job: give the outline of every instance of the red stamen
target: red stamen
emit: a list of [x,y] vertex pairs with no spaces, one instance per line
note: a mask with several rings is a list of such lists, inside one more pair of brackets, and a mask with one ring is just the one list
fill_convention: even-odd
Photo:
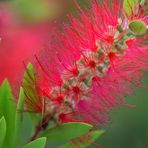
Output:
[[78,86],[76,86],[72,88],[74,93],[77,94],[81,93],[80,92],[80,90]]
[[89,66],[92,68],[95,68],[96,66],[96,64],[94,60],[90,60],[89,62]]

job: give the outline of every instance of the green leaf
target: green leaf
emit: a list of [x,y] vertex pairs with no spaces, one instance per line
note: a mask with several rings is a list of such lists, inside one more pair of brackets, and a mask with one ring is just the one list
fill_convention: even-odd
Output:
[[97,139],[101,137],[100,136],[105,132],[102,130],[98,130],[94,131],[91,133],[89,138],[87,142],[86,141],[86,145],[84,142],[84,146],[88,146],[92,143]]
[[23,121],[23,114],[22,113],[23,109],[24,95],[23,89],[21,86],[20,91],[18,102],[16,111],[15,124],[15,133],[16,147],[19,145],[20,140],[19,140],[21,136],[22,131],[21,133]]
[[92,125],[84,123],[79,122],[76,122],[72,123],[68,123],[61,125],[60,125],[57,127],[49,129],[42,133],[41,136],[43,136],[47,137],[48,141],[67,141],[74,138],[79,137],[83,135],[89,131],[92,127]]
[[44,148],[46,143],[46,137],[42,137],[40,138],[39,138],[25,145],[23,148]]
[[73,148],[71,143],[67,143],[63,145],[58,148]]
[[29,139],[32,135],[33,132],[34,134],[35,129],[35,127],[32,123],[32,121],[30,117],[30,114],[26,112],[23,113],[23,118],[21,127],[21,131],[20,132],[21,136],[19,137],[21,137],[19,141],[18,148],[22,148],[23,145],[27,143],[25,142],[28,141],[28,137]]
[[84,135],[78,138],[74,139],[71,140],[71,143],[67,143],[61,146],[60,148],[73,148],[74,147],[85,148],[89,146],[91,144],[103,134],[105,132],[102,130],[98,130],[94,131],[91,131]]
[[0,147],[2,147],[5,137],[6,133],[6,121],[4,117],[4,115],[0,120]]
[[4,116],[6,121],[7,126],[7,130],[5,138],[5,142],[4,143],[3,148],[12,148],[14,145],[14,138],[15,122],[15,109],[14,100],[10,86],[7,80],[4,80],[4,81],[0,89],[0,117]]
[[131,16],[133,11],[136,11],[134,10],[136,5],[138,4],[138,0],[124,0],[123,4],[124,12],[127,17],[130,17]]
[[[32,111],[35,112],[37,108],[36,108],[40,100],[39,99],[38,93],[36,89],[36,84],[37,78],[36,80],[35,70],[32,64],[30,63],[29,63],[26,69],[26,71],[24,75],[23,84],[23,88],[25,96],[26,106],[26,107],[28,111]],[[27,102],[28,101],[30,102]]]
[[40,116],[33,114],[35,112],[37,113],[38,112],[38,108],[41,103],[42,103],[40,97],[36,88],[36,84],[38,80],[37,81],[36,73],[35,69],[31,63],[29,63],[26,69],[26,71],[24,75],[23,84],[23,88],[25,96],[25,102],[26,106],[25,107],[27,108],[25,108],[29,113],[30,111],[30,116],[34,124],[38,123],[40,119]]
[[32,64],[30,63],[29,63],[26,68],[26,70],[24,74],[23,85],[28,85],[31,84],[29,83],[34,84],[35,76],[35,70]]
[[129,27],[132,32],[136,35],[144,35],[145,34],[147,30],[146,26],[144,22],[137,20],[133,20],[135,21],[130,22]]

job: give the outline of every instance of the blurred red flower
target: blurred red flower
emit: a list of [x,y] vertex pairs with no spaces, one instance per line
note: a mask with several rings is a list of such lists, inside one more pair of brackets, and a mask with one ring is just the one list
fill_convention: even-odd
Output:
[[10,82],[18,81],[20,77],[21,78],[23,70],[23,66],[22,62],[24,61],[28,61],[30,57],[39,52],[39,50],[43,49],[47,38],[48,30],[48,24],[46,23],[40,24],[26,25],[19,23],[21,22],[18,23],[16,18],[13,14],[8,8],[9,7],[1,6],[0,13],[0,39],[1,37],[0,46],[0,82],[7,77]]

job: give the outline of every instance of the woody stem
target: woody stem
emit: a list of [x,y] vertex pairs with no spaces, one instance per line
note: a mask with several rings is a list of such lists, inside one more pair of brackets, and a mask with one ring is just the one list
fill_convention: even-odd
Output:
[[43,121],[40,121],[36,127],[36,129],[33,135],[30,139],[30,141],[32,141],[36,139],[40,133],[41,131],[46,130],[47,127],[49,123],[49,121],[52,117],[52,115],[50,114],[46,115],[42,120]]
[[42,127],[41,126],[37,126],[35,131],[33,135],[30,139],[30,141],[32,141],[36,139],[41,131],[42,131]]

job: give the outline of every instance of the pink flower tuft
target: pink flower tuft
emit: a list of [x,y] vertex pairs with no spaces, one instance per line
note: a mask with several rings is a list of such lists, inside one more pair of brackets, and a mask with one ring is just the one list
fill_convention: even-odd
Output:
[[[42,96],[46,98],[47,113],[48,115],[48,110],[53,110],[52,114],[58,123],[60,122],[77,121],[82,121],[99,125],[109,121],[109,112],[115,107],[123,106],[127,103],[124,98],[128,95],[132,95],[132,86],[141,87],[141,78],[143,77],[142,70],[148,70],[148,52],[147,47],[144,43],[145,39],[136,36],[130,32],[129,28],[125,22],[120,1],[114,0],[110,6],[107,0],[99,3],[95,0],[91,2],[90,8],[82,10],[77,2],[74,0],[74,1],[80,12],[79,19],[72,16],[68,16],[69,20],[69,24],[64,24],[61,33],[56,26],[54,30],[53,40],[50,44],[50,49],[44,53],[47,55],[40,58],[36,58],[42,72],[40,76],[44,78],[49,83],[50,90]],[[41,84],[40,89],[44,88]]]

